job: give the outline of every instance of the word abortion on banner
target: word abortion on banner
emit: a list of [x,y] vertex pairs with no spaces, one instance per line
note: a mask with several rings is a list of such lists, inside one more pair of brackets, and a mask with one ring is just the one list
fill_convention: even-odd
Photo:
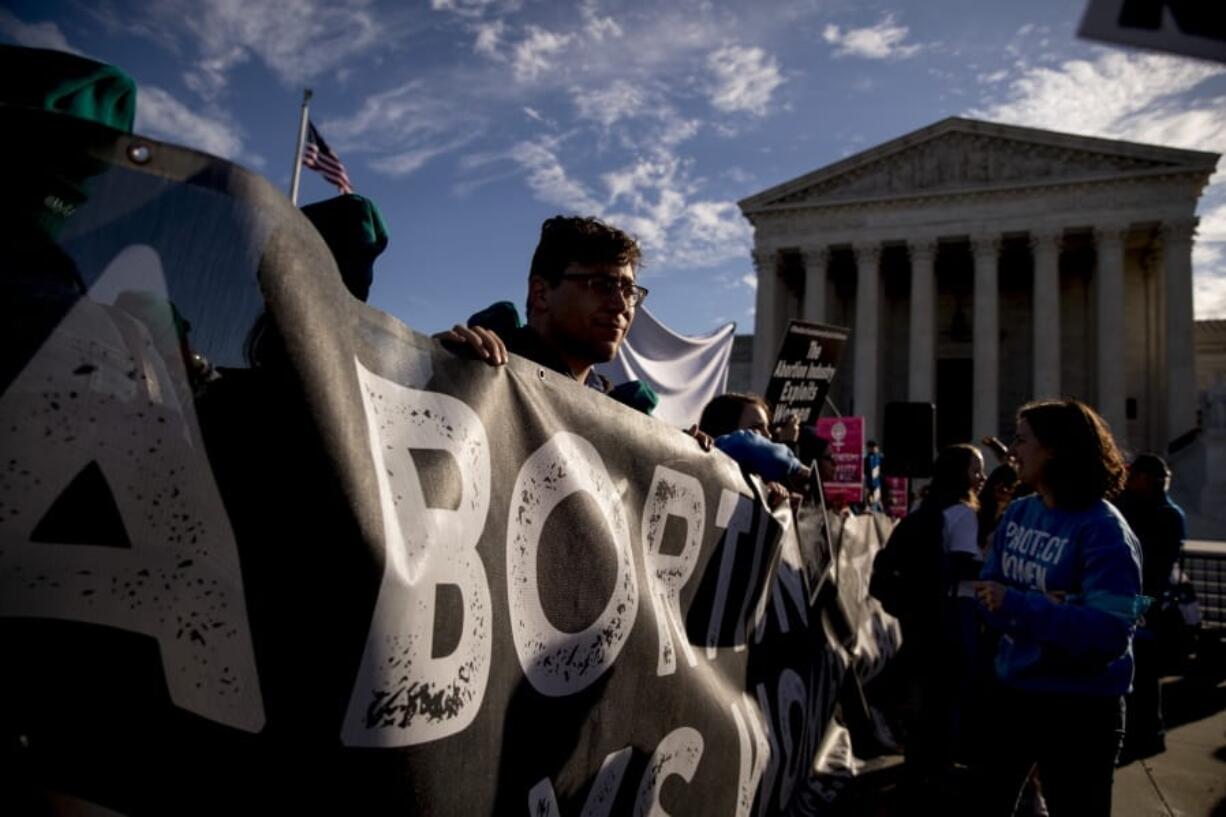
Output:
[[818,436],[828,441],[835,461],[835,477],[824,484],[826,502],[836,505],[844,505],[863,502],[864,476],[863,468],[865,441],[864,417],[821,417],[816,422],[816,431]]
[[[88,154],[78,185],[88,199],[57,236],[0,224],[12,277],[0,313],[0,413],[10,474],[0,488],[0,720],[10,737],[0,753],[24,809],[69,800],[82,811],[192,814],[310,810],[342,813],[774,815],[830,813],[817,774],[840,692],[870,654],[884,659],[895,641],[863,591],[873,551],[884,539],[876,525],[767,507],[761,482],[677,430],[517,356],[497,369],[463,358],[348,295],[321,237],[271,184],[223,161],[144,139],[150,162],[134,166],[128,137],[42,113],[0,109],[0,124],[22,155],[38,156],[42,142]],[[844,635],[828,636],[832,610]]]
[[789,415],[795,415],[802,425],[810,425],[820,413],[839,363],[849,334],[847,329],[792,319],[786,332],[765,393],[766,402],[773,407],[772,423],[780,422]]

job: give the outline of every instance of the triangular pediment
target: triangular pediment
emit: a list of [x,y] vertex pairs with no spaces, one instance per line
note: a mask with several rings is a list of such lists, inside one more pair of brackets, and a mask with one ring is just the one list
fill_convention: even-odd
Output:
[[952,117],[741,201],[745,213],[780,207],[835,204],[858,201],[946,194],[1040,184],[1071,183],[1186,171],[1211,173],[1218,158],[1216,154],[1100,139]]

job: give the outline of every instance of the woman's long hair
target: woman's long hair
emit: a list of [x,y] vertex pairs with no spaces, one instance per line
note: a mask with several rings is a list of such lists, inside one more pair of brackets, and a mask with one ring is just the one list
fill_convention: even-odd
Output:
[[1036,401],[1025,405],[1019,410],[1018,418],[1026,420],[1037,442],[1045,448],[1050,456],[1040,476],[1044,486],[1049,490],[1057,507],[1076,509],[1088,507],[1101,499],[1113,499],[1123,488],[1127,473],[1124,459],[1107,425],[1095,411],[1083,402],[1073,399]]
[[969,478],[970,465],[979,454],[978,450],[970,444],[956,444],[943,448],[933,463],[933,475],[924,504],[933,506],[941,510],[958,503],[965,503],[973,509],[978,509],[978,499]]

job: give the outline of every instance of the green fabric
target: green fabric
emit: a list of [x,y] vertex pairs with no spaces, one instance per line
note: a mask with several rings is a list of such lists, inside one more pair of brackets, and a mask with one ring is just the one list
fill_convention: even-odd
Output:
[[371,261],[384,251],[388,242],[388,233],[385,221],[374,202],[358,194],[346,194],[304,206],[300,209],[312,222],[328,242],[343,243],[346,247],[369,255]]
[[121,69],[76,55],[52,50],[3,45],[0,49],[0,103],[63,113],[128,133],[132,133],[136,104],[136,85],[132,78]]
[[636,380],[620,384],[610,391],[609,396],[618,401],[643,413],[650,415],[658,405],[659,397],[651,386],[641,381]]
[[500,301],[474,314],[468,320],[466,324],[470,327],[478,326],[490,329],[505,339],[512,332],[523,326],[515,304],[509,301]]
[[333,255],[346,285],[355,296],[363,300],[367,298],[373,277],[372,263],[385,250],[389,238],[385,221],[374,202],[358,194],[345,194],[300,208],[324,239]]
[[[69,116],[131,134],[133,125],[137,90],[131,77],[118,68],[66,52],[4,45],[0,47],[0,105],[38,110]],[[90,180],[105,169],[105,164],[89,156],[87,143],[95,137],[79,128],[64,127],[51,118],[40,124],[47,129],[36,145],[12,167],[3,218],[14,226],[24,224],[40,236],[56,239],[68,218],[88,200]]]

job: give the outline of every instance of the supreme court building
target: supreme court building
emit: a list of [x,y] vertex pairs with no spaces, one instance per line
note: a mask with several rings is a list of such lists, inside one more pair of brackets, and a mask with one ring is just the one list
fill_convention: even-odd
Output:
[[1197,384],[1194,363],[1192,256],[1196,202],[1219,158],[1217,154],[1079,136],[951,117],[745,199],[740,209],[755,228],[756,324],[753,346],[753,387],[764,389],[786,322],[795,317],[851,327],[852,336],[830,396],[841,413],[865,416],[868,436],[880,438],[883,407],[888,401],[926,401],[937,405],[937,446],[995,435],[1009,439],[1017,407],[1035,397],[1076,396],[1096,406],[1128,449],[1160,451],[1196,426]]

